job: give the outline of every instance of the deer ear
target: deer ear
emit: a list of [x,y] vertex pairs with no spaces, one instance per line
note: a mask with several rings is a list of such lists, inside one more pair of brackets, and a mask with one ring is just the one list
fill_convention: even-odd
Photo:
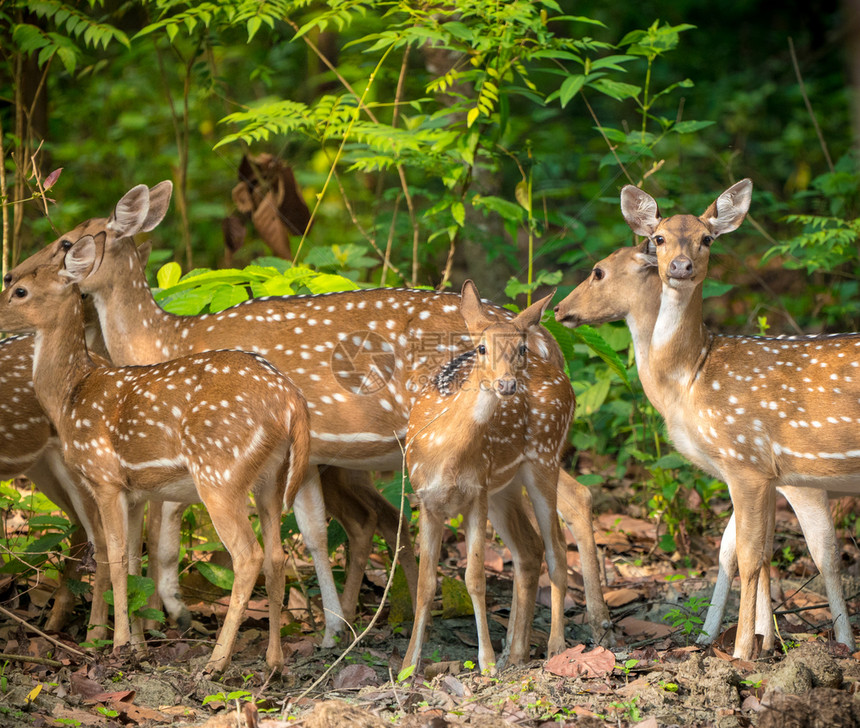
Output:
[[731,232],[738,228],[743,221],[749,209],[753,185],[751,180],[747,178],[736,183],[721,194],[708,208],[700,218],[711,230],[715,237],[721,234]]
[[554,288],[549,295],[533,303],[517,315],[512,322],[517,328],[524,330],[539,325],[542,317],[549,305],[556,292]]
[[150,231],[156,227],[163,219],[168,209],[172,194],[173,185],[170,180],[165,180],[149,189],[149,211],[140,229],[141,231],[146,232]]
[[649,252],[641,252],[641,251],[634,254],[635,259],[640,263],[643,268],[656,268],[658,265],[657,256]]
[[633,185],[627,185],[622,188],[620,199],[621,210],[625,220],[635,233],[642,236],[652,236],[661,218],[656,201],[649,195]]
[[107,224],[107,229],[115,233],[117,238],[130,237],[142,229],[149,213],[150,201],[150,194],[149,189],[146,185],[142,184],[136,186],[124,195],[117,204]]
[[[65,255],[63,267],[60,273],[69,283],[79,283],[97,270],[99,266],[97,259],[97,248],[96,239],[92,236],[88,235],[80,238]],[[99,237],[104,245],[105,234],[100,232]]]
[[145,268],[147,264],[152,251],[152,245],[151,241],[146,241],[136,248],[137,256],[143,268]]
[[478,290],[473,281],[469,279],[465,281],[461,290],[461,299],[460,310],[469,331],[473,335],[478,334],[486,328],[489,322],[484,313],[483,307]]

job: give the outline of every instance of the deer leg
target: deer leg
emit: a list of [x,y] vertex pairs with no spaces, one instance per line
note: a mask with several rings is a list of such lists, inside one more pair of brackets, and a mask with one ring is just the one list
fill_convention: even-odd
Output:
[[129,571],[127,541],[127,525],[128,511],[123,494],[114,488],[107,486],[100,489],[94,489],[101,514],[105,532],[106,552],[109,566],[111,586],[113,590],[114,612],[114,628],[113,649],[115,653],[130,641],[130,628],[128,612],[127,579]]
[[[145,502],[142,501],[128,506],[127,534],[128,566],[129,575],[142,576],[142,542]],[[131,642],[136,647],[144,645],[143,621],[135,615],[130,615],[131,627]]]
[[742,659],[751,659],[754,643],[756,607],[759,580],[764,576],[763,570],[768,564],[768,556],[765,552],[768,541],[767,531],[771,521],[768,514],[774,510],[775,490],[769,481],[753,470],[733,474],[728,483],[736,518],[737,552],[741,591],[737,633],[733,656]]
[[[234,583],[227,612],[212,654],[204,670],[205,673],[221,672],[229,665],[238,630],[264,559],[263,552],[246,516],[246,494],[236,487],[231,494],[223,484],[208,483],[198,480],[197,487],[219,537],[231,556],[234,570]],[[235,482],[248,482],[244,474],[237,473]]]
[[530,655],[530,636],[534,613],[540,568],[543,552],[543,544],[526,516],[528,508],[522,494],[522,484],[516,480],[504,490],[493,494],[489,502],[489,515],[494,527],[512,554],[514,575],[513,592],[505,649],[497,663],[498,668],[527,662]]
[[775,523],[775,491],[772,500],[772,504],[767,513],[766,536],[763,561],[761,569],[756,600],[756,626],[755,633],[763,635],[762,644],[762,650],[765,654],[773,650],[775,643],[775,634],[772,603],[770,589],[770,564],[773,552],[773,546]]
[[325,498],[326,507],[330,515],[340,523],[346,532],[349,544],[347,572],[343,592],[340,599],[345,620],[350,623],[354,620],[361,583],[373,545],[373,537],[376,527],[376,514],[368,508],[364,499],[355,492],[341,475],[341,469],[325,468],[319,473]]
[[150,565],[156,567],[157,584],[157,592],[163,602],[166,612],[183,633],[191,627],[191,615],[182,598],[179,582],[178,561],[180,546],[182,517],[188,504],[175,502],[163,502],[161,510],[161,516],[157,538],[153,551],[150,551]]
[[418,665],[426,628],[430,620],[430,614],[436,591],[436,579],[441,550],[441,546],[444,524],[443,520],[434,514],[430,514],[427,508],[421,507],[419,517],[419,535],[420,555],[415,617],[411,638],[403,662],[403,666]]
[[702,631],[697,640],[698,644],[711,644],[719,634],[727,602],[732,580],[737,572],[736,531],[735,514],[733,512],[723,532],[719,555],[719,566],[717,579],[708,609]]
[[280,636],[280,621],[284,598],[286,557],[280,535],[280,528],[284,497],[284,486],[288,477],[289,461],[274,477],[264,477],[259,483],[255,496],[261,529],[264,553],[263,569],[266,581],[266,589],[269,606],[269,640],[266,656],[267,665],[273,669],[282,667],[284,663],[283,651]]
[[833,620],[834,635],[836,640],[854,650],[855,642],[842,587],[838,542],[829,505],[828,492],[813,488],[783,487],[779,488],[794,510],[807,542],[810,553],[823,578]]
[[479,665],[482,671],[489,671],[492,675],[496,672],[494,651],[491,643],[488,624],[486,602],[485,547],[488,510],[486,489],[482,489],[479,495],[470,505],[464,515],[467,555],[467,563],[465,581],[472,603],[476,621],[479,655]]
[[342,631],[346,623],[338,594],[335,586],[328,554],[325,505],[321,489],[319,474],[317,467],[311,467],[305,480],[298,492],[294,504],[294,512],[306,546],[312,557],[320,588],[325,618],[325,629],[322,646],[327,648],[335,646],[335,636]]
[[[557,513],[557,488],[558,478],[557,471],[550,472],[534,463],[525,463],[521,469],[528,494],[532,503],[542,536],[551,584],[551,627],[546,656],[551,657],[565,650],[564,621],[564,600],[566,593],[567,582],[565,548]],[[593,543],[593,534],[589,527],[589,532]]]
[[581,484],[571,475],[563,470],[558,471],[558,507],[563,518],[573,534],[579,551],[585,592],[587,614],[593,637],[599,644],[611,646],[616,643],[616,636],[612,628],[611,616],[603,595],[598,552],[594,537],[594,531],[592,513],[592,496],[587,487]]
[[[158,552],[163,516],[163,503],[159,501],[150,501],[148,505],[148,511],[146,519],[146,543],[148,560],[147,567],[147,577],[153,580],[157,588],[147,601],[147,607],[151,609],[160,609],[164,607],[159,588],[160,582]],[[150,624],[151,620],[147,620],[147,628],[155,624]]]

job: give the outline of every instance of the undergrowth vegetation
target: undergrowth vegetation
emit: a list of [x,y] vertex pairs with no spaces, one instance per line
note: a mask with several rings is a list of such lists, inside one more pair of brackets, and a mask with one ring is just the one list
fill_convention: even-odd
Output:
[[[720,240],[706,294],[709,321],[728,331],[785,333],[855,329],[858,324],[857,202],[860,178],[851,148],[848,85],[838,62],[842,49],[823,37],[822,23],[838,27],[837,5],[817,14],[818,24],[808,25],[789,8],[777,12],[789,31],[749,43],[733,34],[738,25],[771,22],[773,9],[709,9],[706,17],[692,0],[676,4],[660,18],[649,3],[621,8],[595,2],[577,3],[575,16],[554,0],[465,0],[456,4],[366,0],[190,2],[159,0],[121,4],[17,0],[0,6],[0,154],[3,160],[3,271],[83,217],[104,215],[130,185],[172,178],[176,187],[174,212],[156,232],[150,271],[158,302],[174,313],[216,312],[253,296],[321,293],[383,285],[448,287],[472,276],[486,297],[517,308],[551,285],[565,295],[592,263],[632,238],[618,211],[618,189],[624,183],[640,184],[665,202],[662,212],[702,211],[724,184],[749,175],[756,184],[752,217],[727,251]],[[688,534],[714,525],[713,498],[725,498],[724,486],[694,469],[668,445],[663,426],[638,384],[629,334],[622,323],[570,331],[547,320],[565,356],[579,405],[570,435],[574,473],[588,460],[583,482],[595,487],[632,473],[635,498],[660,527],[662,553],[690,559]],[[42,498],[2,486],[2,511],[27,513],[28,531],[5,528],[2,545],[6,573],[38,569],[52,577],[71,526]],[[186,516],[183,554],[214,584],[225,587],[231,575],[202,557],[218,546],[199,509]],[[275,180],[257,177],[246,199],[234,189],[243,157],[252,161],[265,151],[291,170]],[[278,214],[266,220],[259,200],[269,192]],[[61,167],[65,173],[45,189],[48,171]],[[399,503],[399,478],[388,494]]]

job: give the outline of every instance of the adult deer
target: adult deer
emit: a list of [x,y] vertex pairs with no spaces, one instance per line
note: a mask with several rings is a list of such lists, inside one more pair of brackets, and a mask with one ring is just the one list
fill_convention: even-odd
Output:
[[665,411],[668,430],[677,448],[702,469],[725,478],[735,509],[741,594],[735,656],[748,659],[753,651],[757,588],[768,583],[776,485],[852,491],[860,471],[858,378],[860,335],[850,334],[787,339],[742,336],[728,340],[716,356],[712,351],[713,337],[702,322],[702,285],[706,275],[711,243],[717,236],[736,229],[744,219],[751,199],[752,182],[744,179],[723,192],[701,216],[677,215],[663,219],[653,198],[633,186],[624,187],[621,196],[622,213],[634,232],[647,237],[655,245],[662,288],[660,309],[651,342],[650,367]]
[[[132,640],[127,609],[127,517],[129,505],[146,500],[203,501],[217,531],[233,559],[235,579],[227,614],[206,671],[221,671],[229,662],[240,623],[262,564],[268,593],[270,629],[266,659],[271,668],[283,665],[279,628],[285,581],[285,558],[280,539],[280,519],[285,497],[291,504],[305,476],[309,447],[307,407],[298,389],[277,369],[257,355],[234,351],[216,351],[180,357],[170,362],[144,367],[97,367],[89,357],[84,339],[83,305],[77,284],[98,264],[96,239],[85,235],[65,258],[63,272],[41,269],[14,276],[0,298],[0,331],[35,332],[33,383],[36,395],[58,432],[65,460],[91,491],[102,515],[115,605],[114,651]],[[265,549],[261,549],[246,514],[248,494],[253,486]]]
[[[422,391],[410,413],[406,441],[406,459],[410,480],[420,502],[419,529],[421,555],[415,625],[403,665],[417,665],[435,591],[444,520],[462,513],[466,532],[467,564],[465,580],[473,605],[478,631],[480,669],[494,670],[495,656],[490,640],[486,611],[484,561],[485,527],[488,516],[511,550],[515,565],[515,596],[508,631],[508,659],[514,663],[528,659],[534,601],[527,598],[536,588],[542,547],[530,527],[523,528],[522,486],[526,487],[541,527],[552,584],[552,623],[547,655],[552,656],[564,650],[563,604],[566,587],[564,544],[556,512],[556,474],[576,402],[569,381],[563,372],[528,352],[529,331],[537,328],[553,294],[529,306],[510,321],[491,322],[471,280],[463,285],[460,309],[475,347],[440,368]],[[552,413],[543,408],[529,409],[530,402],[553,402]],[[527,367],[528,359],[538,359]]]
[[[171,194],[170,182],[163,182],[150,189],[140,184],[123,196],[110,217],[84,222],[20,265],[17,272],[45,265],[56,269],[80,237],[101,230],[107,233],[97,269],[81,282],[81,289],[93,296],[111,358],[121,364],[152,362],[221,346],[259,352],[292,377],[307,398],[311,416],[311,463],[363,470],[401,468],[402,455],[399,443],[405,435],[409,411],[418,391],[437,367],[471,348],[471,339],[464,329],[458,294],[398,289],[364,290],[313,296],[272,297],[251,300],[215,315],[177,316],[166,313],[154,302],[130,237],[163,217]],[[561,470],[556,477],[575,506],[564,513],[580,548],[590,627],[598,639],[611,637],[609,614],[601,592],[597,553],[592,530],[590,492]],[[325,551],[324,515],[317,468],[310,468],[306,502],[297,501],[296,507],[304,516],[304,525],[316,523],[321,537],[309,544],[320,577],[327,619],[326,640],[343,626]],[[530,362],[543,359],[560,369],[563,361],[556,342],[540,327],[529,333]],[[337,508],[351,510],[346,497],[359,495],[343,489],[326,492],[326,502],[337,518]],[[485,312],[491,320],[507,320],[514,316],[502,307],[487,306]],[[365,565],[357,564],[359,578]],[[417,575],[413,555],[410,562]]]
[[[595,325],[621,319],[625,320],[631,333],[639,377],[646,395],[662,416],[668,417],[650,361],[651,340],[660,309],[662,285],[657,269],[657,259],[646,246],[622,248],[595,264],[590,275],[555,308],[556,320],[571,328],[585,324]],[[826,491],[780,484],[777,490],[784,495],[794,510],[807,541],[812,557],[822,574],[831,609],[836,640],[854,649],[854,641],[841,583],[837,542]],[[699,642],[707,645],[718,636],[732,580],[737,570],[735,519],[734,513],[725,528],[720,549],[718,578]],[[756,613],[756,633],[763,635],[769,644],[774,639],[768,590],[759,588]],[[725,347],[732,351],[736,344],[735,338],[713,335],[708,356],[719,360]]]

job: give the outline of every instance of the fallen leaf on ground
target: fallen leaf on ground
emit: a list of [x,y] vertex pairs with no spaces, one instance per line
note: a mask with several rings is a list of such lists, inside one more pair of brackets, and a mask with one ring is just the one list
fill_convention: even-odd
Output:
[[333,686],[335,690],[346,689],[356,689],[367,686],[378,685],[379,683],[376,673],[372,668],[367,665],[357,664],[351,664],[346,667],[337,674],[333,681]]
[[612,608],[623,606],[637,600],[644,594],[638,590],[627,588],[618,589],[604,592],[604,598],[608,606]]
[[674,632],[675,628],[667,624],[653,622],[632,617],[626,617],[618,622],[625,634],[642,638],[665,637]]
[[597,647],[589,652],[585,652],[585,645],[579,644],[548,660],[545,666],[545,670],[553,674],[565,677],[575,677],[579,676],[584,678],[597,677],[613,670],[615,666],[615,656],[611,651],[603,647]]

